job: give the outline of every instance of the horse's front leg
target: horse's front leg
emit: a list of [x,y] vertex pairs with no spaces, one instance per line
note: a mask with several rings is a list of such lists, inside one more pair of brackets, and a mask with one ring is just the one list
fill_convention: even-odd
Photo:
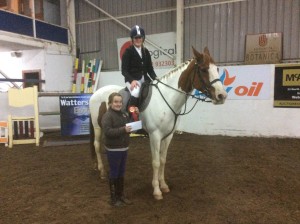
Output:
[[165,174],[164,176],[166,160],[168,148],[170,143],[173,136],[173,133],[166,138],[167,139],[162,140],[161,144],[160,155],[160,161],[159,178],[160,188],[163,193],[167,193],[170,192],[169,186],[166,184],[165,179]]
[[100,151],[101,147],[100,148],[101,142],[100,144],[101,129],[99,128],[95,128],[94,131],[95,136],[94,140],[94,144],[97,160],[97,167],[100,173],[100,177],[101,179],[105,179],[105,173],[104,166],[102,160]]
[[154,190],[153,194],[155,199],[159,200],[163,199],[162,193],[159,186],[159,178],[160,158],[160,138],[154,136],[150,136],[150,142],[152,157],[153,176],[152,185]]

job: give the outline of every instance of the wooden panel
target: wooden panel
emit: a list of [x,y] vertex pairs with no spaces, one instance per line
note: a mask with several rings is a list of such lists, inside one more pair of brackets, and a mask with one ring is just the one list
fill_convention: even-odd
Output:
[[7,0],[0,0],[0,8],[5,9],[7,8]]

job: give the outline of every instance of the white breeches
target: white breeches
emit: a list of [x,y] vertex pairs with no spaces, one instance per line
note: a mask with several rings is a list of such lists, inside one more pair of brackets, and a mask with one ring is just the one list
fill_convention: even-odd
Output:
[[132,90],[130,89],[131,85],[129,82],[126,82],[126,86],[128,89],[131,95],[132,96],[136,98],[140,97],[139,96],[140,91],[142,83],[144,83],[145,79],[144,81],[144,76],[142,76],[142,79],[138,80],[137,80],[139,84],[140,85],[136,87]]

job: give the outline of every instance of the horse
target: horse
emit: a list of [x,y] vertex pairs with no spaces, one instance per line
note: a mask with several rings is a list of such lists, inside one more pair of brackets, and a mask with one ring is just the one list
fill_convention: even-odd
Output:
[[[152,93],[147,107],[142,111],[140,111],[139,117],[142,122],[142,127],[148,134],[150,141],[150,145],[152,157],[153,179],[152,178],[153,194],[154,198],[158,200],[163,199],[162,192],[166,193],[170,191],[169,187],[166,182],[164,173],[167,155],[167,151],[177,125],[178,117],[185,114],[181,112],[184,104],[186,108],[187,99],[194,96],[192,93],[194,89],[198,90],[208,98],[210,98],[213,104],[224,104],[227,94],[219,77],[218,69],[207,47],[204,48],[204,52],[200,53],[192,47],[194,57],[171,70],[163,76],[151,81],[149,87]],[[118,92],[125,87],[114,85],[108,85],[97,90],[90,98],[89,106],[90,110],[92,127],[94,135],[92,141],[95,150],[97,161],[97,167],[100,173],[101,178],[105,178],[105,173],[100,152],[101,129],[97,121],[98,115],[103,105],[106,105],[104,110],[100,114],[106,112],[108,96],[113,92]]]

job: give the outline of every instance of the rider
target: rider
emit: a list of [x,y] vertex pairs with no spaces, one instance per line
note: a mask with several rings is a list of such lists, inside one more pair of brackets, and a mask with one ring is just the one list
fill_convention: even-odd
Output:
[[[132,45],[126,49],[122,57],[122,75],[124,76],[126,85],[129,91],[131,96],[129,104],[129,110],[132,114],[134,111],[130,109],[138,106],[138,100],[141,86],[143,82],[148,81],[157,77],[154,71],[150,54],[147,48],[145,48],[143,44],[145,40],[145,32],[143,28],[137,25],[136,25],[131,28],[130,35],[132,41]],[[133,115],[133,119],[135,120],[137,119]],[[151,78],[150,80],[149,75]]]

